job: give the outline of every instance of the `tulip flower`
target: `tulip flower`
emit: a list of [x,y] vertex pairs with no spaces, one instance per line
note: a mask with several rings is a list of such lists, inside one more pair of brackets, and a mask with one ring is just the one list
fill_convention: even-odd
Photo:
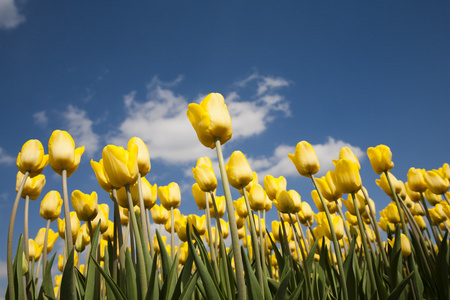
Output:
[[[59,236],[59,234],[51,229],[50,228],[48,232],[47,247],[47,253],[52,251],[53,248]],[[44,245],[44,243],[46,228],[41,228],[38,232],[34,240],[37,244],[38,245],[43,247]]]
[[300,211],[301,207],[301,198],[299,194],[294,190],[287,191],[285,190],[281,190],[277,195],[276,199],[272,202],[278,210],[279,211],[285,213],[296,213]]
[[[43,174],[39,174],[34,177],[30,178],[31,177],[27,177],[25,184],[23,187],[21,197],[25,199],[27,195],[28,196],[30,200],[36,200],[39,196],[46,182],[45,176]],[[17,174],[16,179],[16,192],[18,192],[24,176],[20,170]]]
[[118,147],[114,145],[107,145],[102,152],[103,164],[107,181],[110,182],[113,187],[119,188],[126,185],[133,185],[137,181],[139,172],[137,160],[138,151],[138,147],[134,144],[130,149],[130,151],[126,150],[122,147]]
[[[342,147],[339,153],[339,159],[344,159],[344,158],[348,159],[352,161],[358,165],[358,170],[361,168],[360,165],[358,158],[356,156],[349,147]],[[334,165],[339,161],[334,159],[333,160]]]
[[391,223],[397,224],[401,222],[399,212],[395,204],[393,203],[389,203],[385,209],[379,212],[382,217],[384,217]]
[[417,202],[421,200],[421,193],[419,192],[413,191],[410,187],[409,182],[404,183],[405,191],[407,195],[413,202]]
[[448,218],[444,211],[444,205],[440,203],[439,203],[433,208],[428,209],[432,222],[436,225],[443,222],[447,220]]
[[151,168],[150,158],[149,151],[146,145],[141,138],[136,137],[132,137],[129,141],[127,145],[127,151],[130,152],[132,151],[132,148],[135,144],[138,148],[137,159],[139,173],[143,176],[147,175],[149,172]]
[[40,209],[40,216],[47,220],[49,220],[52,222],[58,218],[59,218],[63,201],[58,191],[52,190],[46,194],[41,202]]
[[259,184],[254,184],[250,190],[248,197],[249,199],[249,203],[252,210],[257,211],[261,211],[265,209],[266,193],[263,187]]
[[299,212],[297,213],[299,220],[303,225],[307,226],[312,225],[313,221],[314,212],[312,210],[310,206],[307,202],[301,202],[301,208]]
[[435,194],[429,190],[427,189],[425,192],[425,197],[430,204],[430,205],[434,206],[442,201],[443,201],[442,195]]
[[424,179],[425,170],[423,169],[418,169],[411,167],[413,168],[410,168],[407,174],[407,182],[409,186],[409,187],[412,191],[421,193],[426,191],[427,187],[426,183]]
[[[324,208],[320,199],[320,197],[317,190],[312,190],[311,192],[311,196],[316,206],[320,212],[324,212]],[[335,201],[331,201],[325,200],[325,203],[328,209],[331,214],[336,212],[338,211],[337,202]]]
[[215,148],[215,139],[219,138],[222,145],[226,143],[232,137],[232,121],[222,95],[218,93],[208,94],[200,104],[192,103],[188,105],[187,116],[197,134],[199,141],[206,147],[213,149]]
[[[128,210],[128,198],[125,186],[120,188],[116,190],[117,197],[117,201],[120,207],[127,208]],[[137,182],[130,186],[130,192],[133,206],[137,206],[139,203],[139,193],[138,186]],[[112,192],[110,195],[111,199],[112,197]]]
[[208,157],[203,157],[198,160],[195,168],[192,168],[194,178],[202,191],[207,192],[214,191],[217,187],[217,180],[215,176],[211,161]]
[[[402,257],[408,257],[411,253],[411,246],[409,241],[406,235],[402,234],[401,235],[401,247]],[[394,248],[395,238],[393,239],[388,239],[389,245]]]
[[244,197],[240,197],[235,201],[233,201],[233,205],[237,214],[242,218],[247,218],[248,214],[248,213]]
[[31,261],[38,261],[42,253],[43,249],[43,245],[39,245],[32,239],[30,239],[28,240],[29,244],[29,258],[27,258]]
[[[325,212],[319,212],[315,217],[317,223],[322,229],[325,236],[330,240],[332,240],[332,236],[329,224],[326,217]],[[345,234],[344,227],[343,219],[339,216],[333,215],[331,215],[333,226],[335,230],[337,240],[339,240],[343,238]]]
[[[170,233],[171,233],[172,229],[172,218],[173,220],[173,224],[177,219],[181,218],[182,215],[179,209],[173,209],[173,219],[170,213],[167,222],[163,225],[165,225],[165,230]],[[174,230],[175,232],[175,226],[173,226]]]
[[302,141],[297,144],[295,151],[295,154],[293,155],[289,153],[288,155],[290,159],[296,167],[299,174],[306,177],[310,177],[311,173],[313,175],[319,171],[319,162],[316,154],[313,148],[307,141]]
[[71,195],[71,202],[79,220],[84,221],[92,220],[96,216],[98,212],[98,208],[97,204],[98,200],[97,194],[94,190],[91,194],[85,194],[78,190],[74,190]]
[[[78,230],[80,226],[80,222],[77,217],[76,212],[72,211],[71,213],[70,211],[70,219],[71,229],[72,239],[75,243],[78,232]],[[58,219],[58,230],[59,236],[63,239],[65,239],[65,219]]]
[[274,200],[279,190],[286,190],[287,183],[286,179],[282,176],[275,178],[271,175],[266,175],[264,178],[264,188],[270,200]]
[[157,198],[157,185],[155,184],[152,186],[148,181],[146,178],[142,177],[141,182],[142,180],[142,187],[143,199],[144,205],[146,209],[150,209],[156,204]]
[[124,226],[128,225],[129,221],[128,209],[121,206],[119,206],[119,213],[120,217],[121,225]]
[[352,193],[356,192],[361,189],[362,184],[361,179],[359,172],[358,167],[355,163],[348,159],[340,159],[336,164],[335,168],[336,182],[336,189],[341,193]]
[[394,163],[392,161],[392,153],[389,147],[385,145],[379,145],[377,146],[368,148],[367,153],[368,156],[370,160],[372,167],[376,174],[380,174],[386,171],[390,171],[394,167]]
[[319,188],[324,198],[328,200],[329,201],[334,201],[342,196],[342,193],[339,192],[336,187],[336,176],[335,172],[330,170],[331,171],[328,171],[325,177],[320,178],[316,178],[316,181]]
[[189,239],[188,238],[186,234],[186,229],[188,217],[182,216],[181,217],[175,220],[174,224],[175,228],[175,232],[177,233],[178,237],[181,241],[185,242]]
[[234,188],[239,189],[249,184],[253,179],[253,173],[249,164],[244,154],[240,151],[234,151],[231,155],[227,165],[225,165],[226,171],[228,178],[229,182]]
[[[216,205],[217,207],[218,217],[221,218],[223,217],[225,213],[226,207],[225,197],[223,196],[219,196],[221,197],[215,197]],[[216,214],[214,208],[215,207],[210,207],[210,214],[211,218],[216,218]]]
[[376,179],[376,183],[390,198],[394,197],[394,195],[393,195],[386,176],[386,173],[388,174],[394,189],[394,193],[398,194],[402,192],[402,182],[396,179],[395,176],[390,173],[391,172],[387,172],[381,174],[380,179]]
[[39,140],[34,139],[26,142],[23,146],[17,157],[16,163],[19,170],[21,172],[24,174],[28,171],[31,177],[33,177],[41,173],[47,164],[48,164],[49,156],[44,154],[44,148]]
[[438,195],[439,194],[443,194],[448,191],[448,190],[450,186],[449,181],[447,177],[442,177],[440,173],[436,170],[430,170],[432,171],[427,171],[424,175],[424,179],[429,190],[433,193]]
[[[91,222],[92,226],[92,230],[95,231],[97,226],[100,220],[100,232],[103,233],[108,229],[109,210],[109,206],[106,204],[99,204],[98,207],[98,212],[96,216]],[[94,232],[90,233],[93,234],[93,233]]]
[[101,188],[108,192],[110,192],[112,188],[111,184],[108,180],[106,176],[105,170],[103,164],[103,159],[100,159],[99,163],[92,160],[91,160],[90,164],[96,176],[98,182]]
[[199,187],[198,183],[194,183],[192,187],[192,191],[194,198],[195,201],[200,211],[206,209],[206,199],[208,199],[209,205],[210,208],[212,205],[212,199],[210,193],[205,192]]
[[179,207],[179,206],[181,202],[181,195],[179,186],[176,182],[172,182],[167,186],[159,186],[158,189],[158,196],[161,201],[161,204],[168,210]]
[[55,130],[52,134],[49,140],[48,146],[49,152],[49,163],[51,167],[54,171],[60,175],[62,175],[62,171],[64,168],[67,172],[67,177],[74,173],[78,167],[81,157],[85,150],[84,146],[75,149],[75,144],[71,136],[68,132],[59,130]]
[[417,224],[421,230],[423,230],[427,229],[427,225],[423,217],[419,215],[415,215],[414,218]]
[[170,215],[170,211],[165,208],[162,205],[160,206],[156,204],[150,209],[153,221],[157,224],[164,224],[169,221]]

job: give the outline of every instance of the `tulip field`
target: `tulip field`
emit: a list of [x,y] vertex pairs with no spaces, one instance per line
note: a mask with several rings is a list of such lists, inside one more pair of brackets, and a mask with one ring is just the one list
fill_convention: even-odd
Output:
[[[151,170],[149,149],[139,137],[131,137],[126,148],[110,145],[104,147],[100,161],[91,160],[91,166],[99,185],[112,200],[107,204],[98,204],[98,193],[86,194],[78,189],[68,190],[67,183],[83,158],[84,146],[76,146],[69,132],[55,130],[48,141],[48,155],[40,140],[30,140],[24,144],[17,157],[16,196],[9,223],[7,246],[7,272],[8,284],[5,299],[262,299],[347,299],[450,299],[450,254],[448,237],[450,212],[449,190],[450,166],[443,162],[441,169],[429,170],[410,168],[405,184],[393,175],[394,164],[389,146],[380,145],[368,148],[367,154],[374,172],[380,176],[375,183],[393,200],[384,208],[376,207],[363,184],[359,161],[348,147],[342,148],[332,170],[322,177],[316,177],[320,167],[314,148],[307,141],[299,141],[294,153],[286,153],[297,169],[301,179],[311,182],[311,194],[318,213],[293,190],[288,190],[284,176],[258,178],[242,152],[235,150],[228,161],[224,161],[221,146],[232,138],[232,121],[222,94],[211,93],[200,104],[189,103],[187,116],[201,144],[216,151],[220,174],[215,174],[212,161],[207,157],[200,157],[191,172],[196,182],[192,187],[192,193],[201,215],[192,214],[186,215],[178,209],[181,199],[180,186],[175,182],[162,186],[152,185],[145,177]],[[40,202],[40,216],[47,222],[34,239],[29,236],[28,209],[30,199]],[[49,167],[62,178],[61,188],[41,195],[46,179],[41,171]],[[268,210],[277,210],[278,220],[265,223]],[[53,248],[58,239],[64,239],[64,253],[57,253]],[[16,214],[23,214],[24,227],[15,224]],[[13,243],[14,230],[21,232],[17,243]],[[57,221],[58,233],[50,229],[50,223]],[[233,200],[232,189],[239,191],[241,197]],[[24,212],[18,210],[20,200],[25,202]]]

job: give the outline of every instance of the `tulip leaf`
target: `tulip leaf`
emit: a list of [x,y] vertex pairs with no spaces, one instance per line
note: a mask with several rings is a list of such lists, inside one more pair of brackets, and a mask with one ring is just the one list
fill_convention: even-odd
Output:
[[86,277],[85,300],[93,300],[99,298],[99,288],[97,279],[99,278],[96,269],[95,265],[91,263],[93,257],[97,257],[97,248],[100,229],[100,220],[97,225],[93,235],[92,235],[90,251],[87,255],[89,255],[88,264],[85,268],[87,268]]
[[152,261],[150,270],[149,285],[150,283],[149,288],[148,290],[146,299],[150,300],[151,299],[159,299],[160,287],[160,283],[159,274],[157,270],[158,265],[158,261],[155,253],[155,257]]
[[[21,234],[19,238],[18,247],[17,245],[16,252],[13,262],[14,282],[14,290],[16,298],[14,299],[18,299],[20,300],[24,299],[23,276],[22,266],[23,246],[23,235]],[[6,299],[13,297],[9,295],[9,289],[7,286],[7,292],[5,296],[5,300]],[[12,283],[8,283],[8,285],[10,284]]]
[[282,279],[275,296],[275,300],[284,300],[286,296],[288,284],[289,284],[290,277],[292,276],[292,272],[290,270]]
[[[142,247],[145,265],[145,266],[149,266],[151,262],[151,259],[149,250],[148,245],[145,245],[145,240],[143,234],[147,234],[147,232],[145,233],[143,232],[141,220],[139,211],[135,211],[136,219],[141,242],[141,247]],[[150,270],[149,268],[145,268],[146,270],[146,277],[147,279],[150,278]]]
[[85,288],[86,284],[84,276],[81,274],[77,268],[75,268],[74,273],[75,271],[76,287],[78,298],[79,299],[84,299],[85,297]]
[[251,299],[263,299],[263,295],[261,290],[260,285],[255,275],[247,256],[246,257],[244,249],[241,245],[241,251],[243,259],[243,262],[245,274],[245,281],[247,286],[248,298]]
[[397,285],[393,291],[386,299],[387,300],[391,300],[398,299],[404,290],[404,289],[409,282],[411,277],[413,276],[414,272],[411,272],[410,274]]
[[132,261],[130,252],[127,248],[125,255],[126,280],[126,289],[127,299],[138,299],[138,290],[137,286],[136,273],[134,268],[134,264]]
[[165,282],[168,275],[170,271],[170,268],[172,264],[172,260],[169,255],[166,249],[166,247],[162,239],[158,230],[159,229],[156,229],[156,233],[159,245],[160,256],[161,258],[162,274],[163,282]]
[[197,284],[198,276],[199,276],[197,270],[189,279],[184,287],[183,293],[181,295],[178,299],[181,300],[188,300],[192,298],[192,295]]
[[439,299],[449,299],[449,284],[450,286],[448,269],[449,263],[448,258],[449,260],[448,244],[447,242],[448,232],[446,232],[442,240],[436,260],[436,283],[438,287]]
[[104,278],[106,283],[107,284],[108,284],[112,291],[113,291],[114,295],[117,300],[125,300],[126,298],[118,286],[113,280],[103,269],[91,255],[91,260],[95,265]]
[[56,255],[56,252],[48,262],[47,261],[46,268],[44,274],[43,280],[41,286],[38,297],[38,299],[43,299],[43,298],[46,294],[48,297],[55,298],[52,280],[51,270],[54,259]]
[[190,280],[192,275],[191,274],[193,262],[193,255],[190,253],[188,253],[188,256],[186,260],[178,278],[177,284],[175,288],[174,292],[172,296],[173,299],[178,299],[186,287],[187,284]]
[[165,299],[170,299],[174,298],[172,296],[174,292],[176,285],[177,278],[178,264],[174,262],[178,262],[178,253],[176,253],[175,257],[168,275],[161,290],[160,298]]
[[74,275],[74,247],[68,256],[64,269],[61,281],[61,286],[60,290],[61,290],[60,298],[63,299],[76,299],[76,291],[74,290],[75,286]]
[[348,253],[346,258],[343,264],[345,276],[346,276],[347,290],[349,299],[358,299],[358,280],[356,275],[355,268],[357,261],[355,258],[355,254],[356,236],[354,235],[351,241]]

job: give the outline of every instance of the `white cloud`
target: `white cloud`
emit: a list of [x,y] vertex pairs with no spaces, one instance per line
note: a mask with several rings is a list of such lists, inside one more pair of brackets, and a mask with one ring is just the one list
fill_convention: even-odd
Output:
[[8,165],[12,164],[16,162],[16,158],[6,153],[4,149],[0,147],[0,164],[4,164]]
[[[147,93],[145,101],[138,101],[135,90],[124,96],[124,102],[127,113],[127,117],[119,127],[118,134],[110,133],[109,142],[118,145],[125,146],[131,137],[137,136],[143,139],[148,147],[152,158],[160,158],[171,163],[180,163],[194,161],[200,157],[210,155],[211,151],[203,146],[199,141],[187,117],[188,101],[181,95],[177,95],[171,88],[181,81],[183,77],[178,77],[175,81],[168,83],[161,82],[156,76],[147,86]],[[290,115],[289,104],[282,95],[266,95],[250,100],[241,100],[237,91],[233,91],[226,96],[226,101],[233,123],[233,140],[248,137],[262,133],[273,119],[272,113],[276,111],[282,111],[286,116]],[[197,102],[204,98],[199,96],[195,101]]]
[[48,122],[48,118],[46,114],[46,111],[40,111],[42,112],[37,112],[33,114],[33,119],[35,124],[39,125],[40,127],[44,128],[47,126]]
[[[298,173],[294,165],[288,157],[288,153],[294,154],[296,145],[291,146],[289,145],[279,145],[274,151],[273,155],[270,157],[247,157],[248,160],[253,170],[258,173],[259,178],[263,179],[265,175],[269,174],[276,177],[281,176],[297,176]],[[320,170],[317,175],[324,175],[328,171],[334,169],[334,166],[332,160],[338,158],[340,150],[344,147],[349,147],[360,161],[364,158],[364,152],[358,147],[340,140],[336,140],[330,136],[325,144],[320,144],[312,145],[318,157],[320,165]]]
[[275,89],[282,87],[286,87],[290,85],[289,81],[285,79],[280,77],[264,76],[260,75],[256,72],[246,78],[242,80],[235,83],[238,87],[244,87],[248,85],[251,81],[256,81],[257,89],[257,96],[260,96],[267,92],[267,93],[271,92]]
[[99,136],[92,130],[93,121],[89,119],[85,111],[77,108],[69,104],[67,111],[63,113],[66,121],[67,121],[68,131],[73,137],[77,147],[85,146],[85,152],[88,157],[93,157],[94,153],[99,149]]
[[12,29],[16,27],[21,23],[25,21],[25,17],[19,13],[19,11],[14,1],[15,0],[0,0],[0,29]]

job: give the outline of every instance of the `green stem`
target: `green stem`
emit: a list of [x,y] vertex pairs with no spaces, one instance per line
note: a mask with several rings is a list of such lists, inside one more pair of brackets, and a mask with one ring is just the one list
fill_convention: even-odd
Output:
[[148,232],[146,220],[145,215],[145,208],[143,199],[142,182],[141,178],[141,174],[139,172],[138,177],[138,190],[139,198],[140,214],[141,224],[143,233],[144,243],[147,249],[149,243],[148,239],[148,235],[147,232]]
[[226,171],[219,137],[215,138],[215,143],[219,165],[226,202],[228,217],[230,228],[230,233],[232,241],[232,245],[235,262],[236,277],[238,293],[238,299],[242,300],[246,299],[246,290],[242,258],[240,248],[237,225],[232,202],[232,198]]
[[[68,192],[67,183],[67,171],[66,169],[62,169],[62,179],[63,201],[64,208],[65,224],[66,238],[67,254],[71,253],[73,246],[73,238],[71,228],[71,222],[69,204]],[[67,257],[65,257],[66,261]]]
[[[427,206],[423,193],[423,192],[420,193],[421,197],[421,202],[423,206],[424,210],[426,214],[426,217],[431,228],[435,241],[438,246],[440,246],[441,240],[440,240],[437,232],[435,227],[433,225]],[[431,248],[433,248],[432,246]]]
[[331,216],[325,201],[320,190],[317,185],[314,175],[310,174],[313,184],[318,193],[321,202],[325,212],[330,229],[332,237],[335,252],[337,260],[340,275],[339,277],[341,285],[345,300],[348,300],[348,295],[346,279],[342,260],[342,256],[338,240],[337,239]]
[[27,179],[29,175],[29,171],[26,171],[24,175],[16,196],[11,214],[8,230],[7,247],[7,267],[8,287],[9,295],[10,299],[15,299],[14,280],[13,265],[12,267],[13,259],[12,260],[13,252],[13,237],[15,220],[19,203],[24,186]]
[[141,242],[135,213],[134,212],[134,206],[132,200],[130,189],[128,183],[125,187],[127,195],[130,215],[134,232],[134,236],[136,244],[137,257],[138,269],[138,275],[140,283],[141,295],[142,298],[145,299],[147,294],[147,279],[144,260],[143,252],[143,248]]
[[154,250],[153,239],[151,231],[151,225],[149,217],[149,211],[146,207],[145,209],[145,214],[147,225],[147,230],[148,238],[150,246],[150,252],[152,259],[154,256]]
[[[336,202],[336,206],[338,210],[338,212],[343,222],[344,226],[345,233],[349,241],[350,241],[351,237],[349,229],[344,215],[340,206],[340,201],[341,200],[337,199],[334,201]],[[346,256],[347,254],[347,249],[346,244],[344,239],[343,245]]]
[[[28,266],[28,270],[31,270],[31,262],[29,258],[29,232],[28,228],[29,210],[29,195],[26,195],[25,198],[24,219],[24,248],[25,256],[27,259]],[[28,285],[28,283],[30,279],[30,272],[26,272],[26,282]]]
[[47,260],[47,253],[48,237],[48,233],[51,220],[49,218],[47,221],[45,234],[44,239],[43,256],[43,263],[42,278],[44,278],[46,266]]
[[254,258],[255,256],[256,268],[256,274],[262,291],[264,291],[264,287],[263,276],[261,265],[260,250],[258,246],[258,239],[256,233],[255,221],[254,220],[253,212],[250,207],[247,192],[244,185],[243,187],[242,185],[242,190],[244,195],[245,203],[247,208],[249,221],[250,225],[250,231],[252,243]]
[[207,226],[209,241],[209,245],[211,257],[212,262],[213,262],[214,270],[218,283],[220,280],[220,275],[218,267],[217,254],[215,250],[215,249],[212,236],[212,229],[210,212],[209,203],[206,191],[205,193],[206,201],[206,207],[205,211],[206,215]]
[[174,228],[174,209],[175,208],[171,207],[171,258],[174,259],[175,259],[175,242],[174,237],[175,239],[174,233],[175,235]]
[[390,187],[391,192],[393,196],[394,201],[396,204],[401,221],[402,227],[402,233],[410,240],[411,240],[406,225],[401,207],[392,183],[390,179],[389,173],[388,171],[384,171],[386,177],[389,185]]
[[[372,259],[371,253],[369,253],[369,250],[367,244],[368,242],[367,237],[365,233],[365,228],[360,214],[356,197],[354,192],[351,193],[353,199],[355,212],[357,217],[359,229],[360,229],[361,241],[362,245],[363,243],[364,256],[369,274],[370,279],[372,287],[377,291],[377,287],[375,278],[373,270]],[[378,293],[376,293],[377,297],[378,300]]]

